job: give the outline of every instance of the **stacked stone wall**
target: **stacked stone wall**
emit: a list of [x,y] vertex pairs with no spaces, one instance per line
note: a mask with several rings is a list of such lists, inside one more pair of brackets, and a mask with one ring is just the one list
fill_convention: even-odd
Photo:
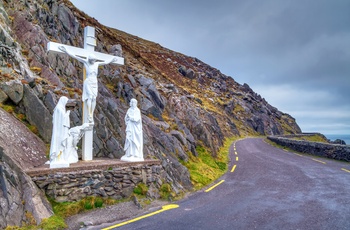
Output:
[[58,202],[79,200],[85,197],[92,196],[109,197],[117,199],[128,197],[132,194],[135,187],[140,183],[147,185],[153,191],[158,190],[163,183],[166,183],[166,173],[159,163],[157,164],[142,164],[130,166],[119,167],[110,167],[107,169],[100,169],[84,170],[65,172],[54,172],[38,175],[30,175],[35,184],[45,192],[47,196],[54,198]]
[[[275,143],[286,147],[299,152],[305,153],[328,158],[350,162],[350,145],[346,145],[332,144],[317,142],[312,142],[303,140],[299,140],[289,139],[299,135],[289,135],[287,136],[268,136],[267,138]],[[310,134],[305,134],[308,135]]]

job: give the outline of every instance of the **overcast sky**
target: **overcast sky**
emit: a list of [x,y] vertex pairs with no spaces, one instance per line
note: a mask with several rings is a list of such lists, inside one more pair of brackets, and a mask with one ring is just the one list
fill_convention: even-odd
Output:
[[103,24],[160,44],[165,47],[192,57],[196,57],[227,75],[233,77],[239,84],[248,83],[252,89],[263,97],[273,106],[295,118],[303,132],[320,132],[324,134],[350,134],[350,0],[190,0],[98,0],[71,0],[74,5]]

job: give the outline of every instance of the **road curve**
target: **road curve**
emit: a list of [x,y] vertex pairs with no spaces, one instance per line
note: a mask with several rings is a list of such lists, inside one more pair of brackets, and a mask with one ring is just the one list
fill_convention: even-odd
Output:
[[234,142],[230,148],[231,163],[228,172],[213,185],[177,203],[177,207],[151,215],[147,215],[147,218],[140,218],[136,221],[122,226],[115,229],[184,229],[188,230],[193,229],[207,230],[218,229],[332,229],[350,229],[350,164],[311,156],[292,153],[273,147],[260,138],[251,138]]

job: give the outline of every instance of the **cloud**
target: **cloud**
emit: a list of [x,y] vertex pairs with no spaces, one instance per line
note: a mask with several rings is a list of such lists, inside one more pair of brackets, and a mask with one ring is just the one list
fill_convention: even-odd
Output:
[[338,97],[323,90],[310,90],[294,86],[289,84],[283,85],[271,85],[267,86],[262,84],[251,88],[262,96],[273,106],[279,105],[278,109],[291,115],[295,118],[297,122],[304,132],[323,132],[327,134],[335,133],[344,134],[348,133],[350,126],[350,103],[342,104],[337,103]]

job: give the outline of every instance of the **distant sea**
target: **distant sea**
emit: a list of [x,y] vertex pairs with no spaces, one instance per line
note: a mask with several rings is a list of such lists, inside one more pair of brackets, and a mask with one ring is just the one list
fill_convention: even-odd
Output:
[[344,134],[340,135],[336,134],[323,134],[327,137],[326,138],[332,141],[337,140],[335,139],[340,139],[345,141],[347,145],[350,145],[350,134]]

